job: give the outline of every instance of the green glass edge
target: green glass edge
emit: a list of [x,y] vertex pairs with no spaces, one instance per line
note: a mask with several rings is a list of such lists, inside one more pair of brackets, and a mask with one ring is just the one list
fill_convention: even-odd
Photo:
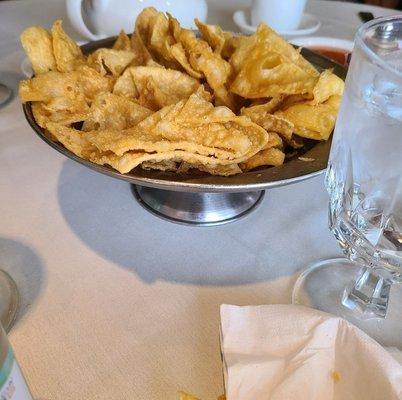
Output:
[[2,389],[10,374],[14,363],[14,357],[13,352],[11,348],[9,348],[7,354],[6,358],[2,367],[0,371],[0,390]]

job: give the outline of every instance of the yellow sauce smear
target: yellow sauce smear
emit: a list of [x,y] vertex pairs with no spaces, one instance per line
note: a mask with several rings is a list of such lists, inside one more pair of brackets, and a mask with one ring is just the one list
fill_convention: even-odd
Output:
[[341,376],[339,372],[335,371],[334,370],[331,374],[331,377],[335,383],[339,383],[341,379]]

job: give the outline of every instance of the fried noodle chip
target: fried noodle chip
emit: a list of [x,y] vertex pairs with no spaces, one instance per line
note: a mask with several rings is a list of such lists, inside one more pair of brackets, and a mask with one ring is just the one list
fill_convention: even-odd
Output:
[[56,62],[53,53],[52,35],[40,26],[33,26],[24,30],[20,37],[22,45],[30,61],[35,74],[38,74],[56,70]]
[[76,69],[77,66],[84,63],[85,59],[80,48],[65,32],[62,27],[62,20],[57,20],[53,25],[51,30],[52,38],[53,52],[56,62],[57,70],[61,72],[70,72]]
[[298,135],[302,137],[317,140],[327,140],[334,129],[336,118],[339,108],[341,96],[335,95],[329,98],[326,102],[315,105],[308,103],[300,103],[292,106],[283,111],[276,112],[275,115],[286,119],[294,124],[294,132]]

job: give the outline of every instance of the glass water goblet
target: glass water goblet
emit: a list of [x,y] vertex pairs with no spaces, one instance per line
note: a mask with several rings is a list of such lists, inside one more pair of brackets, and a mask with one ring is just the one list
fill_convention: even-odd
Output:
[[18,311],[19,301],[19,296],[16,284],[9,274],[3,270],[0,270],[0,320],[1,324],[6,332],[9,332],[15,320]]
[[[375,19],[362,25],[357,33],[341,106],[336,125],[325,182],[329,197],[329,226],[348,259],[335,259],[319,262],[302,272],[294,288],[293,303],[307,305],[342,316],[359,326],[382,344],[402,348],[402,291],[398,284],[402,282],[402,16]],[[392,287],[391,299],[392,307],[388,307]],[[352,279],[351,283],[344,287]]]

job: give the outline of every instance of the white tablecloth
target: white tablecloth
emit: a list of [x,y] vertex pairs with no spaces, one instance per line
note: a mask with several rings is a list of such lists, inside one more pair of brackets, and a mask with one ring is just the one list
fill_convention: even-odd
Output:
[[[299,184],[269,191],[262,205],[244,220],[226,226],[199,229],[172,224],[158,219],[145,211],[134,200],[128,184],[97,174],[58,154],[40,140],[25,121],[19,101],[16,97],[7,107],[0,110],[0,267],[10,272],[18,284],[22,299],[19,318],[10,335],[10,339],[35,398],[39,400],[116,399],[175,399],[178,388],[193,392],[205,400],[212,399],[223,391],[219,347],[219,304],[224,303],[243,304],[288,303],[297,271],[315,260],[340,254],[337,244],[327,228],[327,197],[321,177]],[[0,1],[0,80],[12,86],[16,92],[21,77],[20,64],[24,57],[18,43],[18,35],[23,28],[37,23],[49,27],[54,19],[65,16],[63,3],[59,0]],[[332,2],[311,1],[307,8],[325,21],[319,34],[351,39],[359,23],[356,13],[363,6]],[[221,22],[227,28],[234,28],[230,17],[237,5],[245,6],[248,2],[232,1],[210,2],[210,22]],[[384,12],[379,8],[371,8],[377,16]]]

